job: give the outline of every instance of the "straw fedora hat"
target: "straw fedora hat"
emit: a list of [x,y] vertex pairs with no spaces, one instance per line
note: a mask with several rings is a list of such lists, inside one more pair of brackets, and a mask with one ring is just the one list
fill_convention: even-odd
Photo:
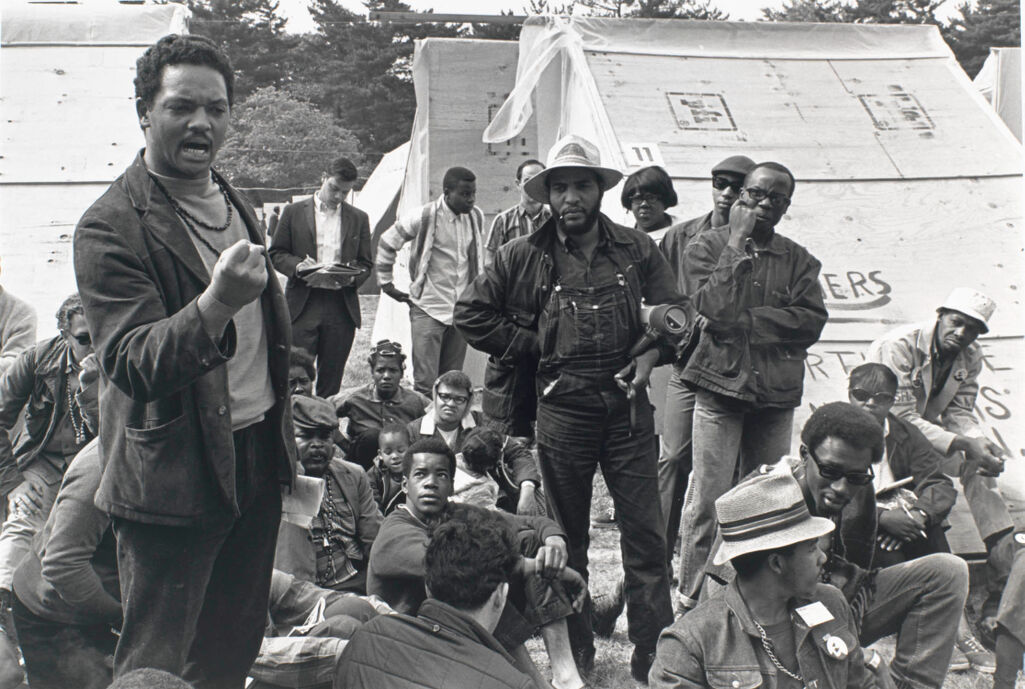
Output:
[[619,171],[601,166],[600,154],[596,146],[585,138],[575,135],[567,135],[556,142],[549,151],[546,168],[526,181],[523,186],[527,194],[536,201],[549,204],[549,196],[546,180],[553,171],[564,168],[586,168],[594,171],[600,178],[602,192],[607,191],[617,185],[623,176]]
[[715,504],[722,542],[713,559],[713,564],[718,566],[738,556],[754,552],[776,549],[822,536],[833,531],[835,526],[832,520],[811,516],[799,484],[789,471],[774,471],[742,482],[716,500]]

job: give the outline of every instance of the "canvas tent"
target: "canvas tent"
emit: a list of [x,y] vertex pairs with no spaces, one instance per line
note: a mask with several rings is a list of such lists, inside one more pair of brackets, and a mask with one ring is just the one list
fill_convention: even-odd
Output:
[[[681,202],[671,213],[684,220],[710,209],[709,169],[717,161],[736,152],[789,165],[798,179],[794,202],[779,228],[822,259],[821,283],[832,318],[807,360],[805,398],[794,427],[799,429],[814,405],[845,397],[846,372],[861,362],[868,343],[898,324],[930,319],[951,286],[970,286],[991,294],[1000,305],[982,344],[987,358],[977,412],[992,437],[1006,447],[1010,458],[1001,487],[1012,501],[1021,500],[1025,480],[1025,428],[1020,422],[1025,395],[1021,215],[1022,147],[963,72],[935,27],[536,17],[527,19],[516,51],[503,42],[430,39],[418,45],[414,69],[419,104],[399,213],[436,196],[443,168],[460,163],[478,172],[478,204],[490,215],[516,202],[513,173],[522,155],[544,158],[553,141],[565,133],[578,133],[596,141],[605,162],[628,172],[652,163],[664,165],[673,178]],[[404,311],[384,298],[378,328],[408,327]],[[626,220],[617,189],[606,194],[602,210],[615,219]]]
[[71,240],[75,224],[86,209],[127,166],[144,143],[134,108],[133,74],[136,58],[161,35],[187,31],[188,10],[182,5],[145,6],[95,2],[78,5],[42,5],[8,1],[2,5],[0,44],[0,107],[2,111],[2,155],[0,159],[0,256],[3,260],[2,284],[37,308],[40,338],[55,333],[54,313],[61,300],[76,289],[71,260]]
[[1021,47],[1012,48],[991,48],[990,53],[973,83],[982,94],[990,103],[1020,142],[1022,137],[1022,78]]

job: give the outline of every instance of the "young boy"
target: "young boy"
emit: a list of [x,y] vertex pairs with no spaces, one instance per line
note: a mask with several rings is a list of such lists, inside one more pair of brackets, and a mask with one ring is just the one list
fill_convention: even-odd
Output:
[[500,461],[505,438],[498,432],[478,426],[469,433],[463,443],[462,451],[456,454],[457,464],[451,501],[469,504],[488,509],[496,509],[499,492],[499,485],[490,474]]
[[378,434],[378,448],[375,463],[368,473],[374,497],[385,516],[405,501],[405,494],[402,488],[402,466],[403,456],[409,445],[408,432],[404,424],[395,423],[384,426]]

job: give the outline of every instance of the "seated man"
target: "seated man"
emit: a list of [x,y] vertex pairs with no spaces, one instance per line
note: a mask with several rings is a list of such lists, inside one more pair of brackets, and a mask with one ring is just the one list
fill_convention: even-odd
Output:
[[705,601],[661,633],[648,683],[652,688],[709,687],[772,687],[799,689],[818,686],[839,689],[862,689],[875,686],[875,677],[865,664],[856,624],[841,591],[819,582],[826,556],[819,546],[819,538],[835,530],[831,520],[811,515],[795,478],[782,472],[750,478],[716,500],[717,521],[722,543],[713,558],[716,565],[731,561],[737,576],[722,595]]
[[[331,435],[336,423],[334,409],[330,403],[320,397],[292,397],[296,442],[300,462],[306,475],[323,478],[325,483],[321,507],[309,530],[308,539],[314,551],[316,563],[316,583],[324,588],[366,593],[366,569],[372,545],[378,534],[382,518],[365,472],[354,464],[335,458]],[[279,567],[292,573],[291,568],[278,563]]]
[[274,570],[272,576],[267,629],[256,660],[249,673],[255,681],[247,689],[268,689],[273,686],[300,689],[330,687],[340,655],[350,637],[362,624],[378,615],[393,612],[389,606],[376,597],[366,597],[346,592],[332,591],[295,578],[279,570]]
[[419,393],[401,384],[406,357],[399,343],[382,340],[376,344],[369,355],[368,362],[371,370],[372,382],[354,389],[344,390],[330,398],[337,412],[337,416],[349,420],[345,435],[354,443],[360,435],[370,429],[380,429],[391,423],[407,423],[422,416],[430,401]]
[[[115,539],[109,516],[94,505],[94,497],[102,476],[102,461],[98,439],[93,439],[75,457],[68,467],[48,518],[14,575],[13,615],[29,681],[33,689],[63,689],[74,686],[84,689],[103,689],[110,684],[113,672],[108,658],[113,654],[117,639],[113,630],[120,627],[122,619]],[[98,369],[94,356],[90,355],[83,360],[75,401],[90,431],[98,430]]]
[[[798,457],[784,456],[777,465],[760,467],[757,473],[791,473],[800,485],[810,514],[829,518],[840,525],[830,539],[822,581],[839,587],[851,605],[861,644],[866,646],[887,635],[897,633],[896,651],[890,672],[897,686],[918,689],[940,689],[946,674],[968,589],[968,572],[966,562],[948,553],[938,553],[876,570],[872,560],[877,527],[871,466],[882,457],[883,437],[881,426],[870,414],[848,403],[834,402],[817,408],[801,431],[802,446]],[[871,507],[860,512],[861,532],[868,534],[867,547],[849,547],[842,537],[844,509],[853,500],[865,500]],[[726,583],[733,578],[733,569],[711,563],[705,570],[710,578]]]
[[422,567],[426,584],[431,594],[420,607],[416,618],[405,615],[382,616],[370,621],[355,633],[342,654],[334,684],[335,689],[374,689],[415,686],[436,689],[462,689],[470,687],[537,689],[530,677],[516,669],[514,659],[492,634],[503,615],[515,571],[522,560],[507,524],[494,513],[465,508],[435,528],[425,549]]
[[[472,384],[465,372],[452,370],[442,374],[433,385],[433,403],[423,416],[409,423],[410,441],[415,442],[421,438],[434,436],[443,439],[454,452],[458,453],[471,430],[481,426],[484,420],[480,412],[471,410]],[[510,436],[502,434],[503,442],[500,461],[491,476],[498,481],[500,488],[499,507],[507,511],[525,515],[544,514],[543,496],[539,495],[538,488],[540,477],[533,453],[524,445]]]
[[[878,525],[873,562],[878,566],[893,564],[934,552],[950,552],[945,536],[943,523],[955,503],[956,493],[952,482],[942,471],[941,465],[944,459],[914,425],[889,413],[895,401],[898,382],[895,374],[886,366],[876,363],[865,363],[852,370],[849,377],[849,401],[872,415],[884,430],[883,456],[874,469],[873,489],[877,498],[884,498],[891,508],[876,507]],[[894,499],[898,489],[885,490],[886,488],[909,478],[906,488],[913,493],[911,504],[901,509]],[[864,535],[848,527],[860,521],[853,515],[846,519],[843,537],[846,543],[864,542]],[[850,515],[865,501],[852,501],[844,516]]]
[[[412,444],[404,456],[403,467],[406,503],[385,519],[371,555],[367,581],[368,592],[382,598],[400,613],[414,614],[429,594],[425,585],[424,555],[431,529],[445,521],[456,511],[469,507],[449,505],[455,470],[455,455],[442,439],[424,438]],[[521,555],[536,564],[543,576],[518,579],[513,582],[510,600],[495,635],[516,660],[520,669],[540,678],[523,644],[539,626],[550,657],[555,689],[576,689],[582,685],[570,648],[565,618],[574,611],[562,594],[561,587],[554,587],[545,580],[557,578],[575,591],[578,605],[582,605],[587,586],[577,573],[566,567],[566,544],[563,532],[553,521],[544,517],[515,515],[495,512],[514,534]]]

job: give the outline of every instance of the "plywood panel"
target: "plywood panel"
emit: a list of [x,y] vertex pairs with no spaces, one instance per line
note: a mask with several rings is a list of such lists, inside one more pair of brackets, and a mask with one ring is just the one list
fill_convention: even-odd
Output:
[[[947,59],[857,61],[733,59],[636,55],[589,52],[586,57],[619,142],[654,141],[660,145],[666,165],[675,177],[704,177],[708,168],[696,161],[708,158],[718,160],[741,150],[756,159],[786,159],[799,179],[886,179],[923,176],[941,177],[1021,174],[1021,154],[964,90],[967,82],[954,79]],[[919,101],[928,130],[913,129],[894,98],[897,93]],[[863,104],[861,96],[874,96],[885,103]]]
[[0,71],[2,119],[0,170],[0,183],[111,181],[121,172],[144,142],[134,109],[134,61],[144,51],[143,47],[102,47],[74,46],[31,47],[17,46],[4,48]]

